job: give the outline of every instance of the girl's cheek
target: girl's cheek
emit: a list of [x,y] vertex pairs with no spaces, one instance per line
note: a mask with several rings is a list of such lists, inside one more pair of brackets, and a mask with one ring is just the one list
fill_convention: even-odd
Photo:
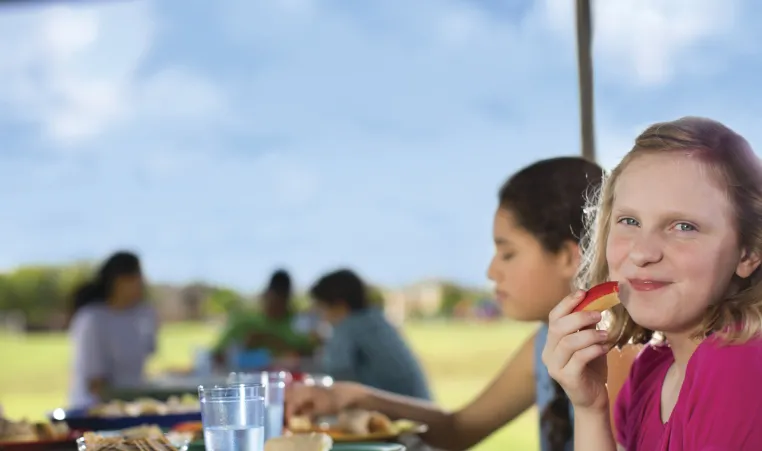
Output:
[[609,235],[606,251],[606,256],[609,267],[612,271],[617,269],[627,257],[630,247],[629,238],[616,234]]

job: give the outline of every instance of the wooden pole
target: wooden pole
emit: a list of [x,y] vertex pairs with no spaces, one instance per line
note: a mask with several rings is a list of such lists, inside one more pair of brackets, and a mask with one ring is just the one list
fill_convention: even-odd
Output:
[[592,49],[592,25],[590,0],[576,0],[576,19],[577,53],[580,105],[581,137],[581,148],[583,157],[592,161],[596,161],[594,115],[594,95]]

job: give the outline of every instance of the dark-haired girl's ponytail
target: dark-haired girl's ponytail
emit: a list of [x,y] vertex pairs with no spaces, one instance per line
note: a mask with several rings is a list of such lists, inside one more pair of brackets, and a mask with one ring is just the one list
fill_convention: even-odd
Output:
[[552,381],[554,392],[554,396],[541,414],[541,423],[542,433],[546,435],[551,451],[564,451],[568,443],[572,440],[573,428],[570,416],[570,404],[567,396],[563,389],[556,381]]
[[70,299],[68,318],[67,324],[70,324],[71,320],[79,310],[88,305],[96,303],[105,302],[105,288],[102,283],[95,281],[90,281],[80,285],[74,290]]

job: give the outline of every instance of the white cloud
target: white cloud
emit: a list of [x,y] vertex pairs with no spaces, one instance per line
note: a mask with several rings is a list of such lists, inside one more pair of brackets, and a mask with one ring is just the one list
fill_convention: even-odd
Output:
[[[143,2],[120,2],[106,7],[54,7],[41,10],[32,9],[1,19],[15,27],[0,27],[0,41],[5,43],[2,54],[9,62],[0,67],[0,80],[2,96],[27,120],[39,125],[49,137],[62,143],[70,142],[98,135],[113,122],[123,117],[130,105],[129,89],[142,57],[148,50],[153,29],[149,11]],[[27,35],[29,39],[18,39]]]
[[[189,127],[208,117],[219,117],[224,109],[224,96],[214,84],[185,68],[166,64],[153,72],[145,73],[145,58],[154,46],[159,24],[156,20],[152,2],[116,2],[107,5],[61,6],[26,11],[0,19],[0,46],[5,62],[0,64],[0,95],[21,118],[39,126],[47,137],[63,148],[77,148],[80,144],[101,137],[118,126],[135,125],[145,121],[173,121]],[[21,34],[31,39],[18,40]],[[15,26],[3,27],[3,22]]]
[[[739,0],[729,0],[720,2],[713,0],[596,0],[593,5],[594,19],[594,43],[597,57],[604,62],[596,67],[612,75],[644,85],[661,85],[673,79],[680,69],[685,69],[691,56],[700,44],[728,36],[737,22],[741,5]],[[551,25],[567,39],[573,39],[574,15],[574,2],[569,0],[545,0],[545,10]]]

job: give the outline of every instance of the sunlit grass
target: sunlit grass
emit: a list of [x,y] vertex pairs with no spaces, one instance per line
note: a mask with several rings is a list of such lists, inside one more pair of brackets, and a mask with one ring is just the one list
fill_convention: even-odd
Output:
[[[404,331],[423,363],[432,384],[436,400],[445,407],[456,408],[468,402],[480,392],[495,375],[515,349],[533,330],[534,326],[511,323],[473,324],[455,323],[419,323],[406,326]],[[24,337],[0,335],[0,401],[9,417],[41,418],[52,408],[65,405],[68,391],[70,349],[65,334],[44,334]],[[164,326],[160,338],[159,351],[149,364],[149,371],[158,372],[167,368],[189,365],[195,348],[209,346],[215,335],[215,330],[210,326],[195,324],[175,324]],[[532,410],[499,432],[475,449],[482,451],[529,450],[538,448],[536,411]]]

